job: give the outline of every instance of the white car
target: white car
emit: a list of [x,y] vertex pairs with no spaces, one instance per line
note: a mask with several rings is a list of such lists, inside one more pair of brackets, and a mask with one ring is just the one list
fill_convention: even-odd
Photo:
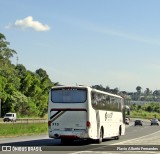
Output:
[[159,125],[159,120],[155,118],[153,119],[151,119],[151,126],[154,125]]
[[6,113],[3,119],[4,122],[8,121],[7,122],[11,121],[12,122],[16,122],[16,113]]

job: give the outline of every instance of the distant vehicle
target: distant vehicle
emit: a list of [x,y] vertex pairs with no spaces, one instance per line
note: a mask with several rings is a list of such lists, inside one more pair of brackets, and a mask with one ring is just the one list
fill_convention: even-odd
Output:
[[154,125],[159,125],[159,120],[155,118],[153,119],[151,119],[151,126]]
[[135,125],[134,123],[135,126],[139,125],[142,126],[143,125],[143,121],[141,120],[135,120]]
[[16,113],[6,113],[3,119],[4,122],[10,122],[8,121],[15,122],[16,122]]
[[125,124],[128,124],[129,125],[130,120],[128,119],[130,118],[125,118]]

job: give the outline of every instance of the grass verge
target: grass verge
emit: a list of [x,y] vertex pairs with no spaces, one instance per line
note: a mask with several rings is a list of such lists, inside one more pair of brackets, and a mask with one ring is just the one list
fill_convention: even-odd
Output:
[[160,114],[156,112],[148,112],[140,110],[138,111],[131,111],[131,116],[132,118],[136,118],[149,119],[155,118],[160,119]]
[[12,137],[21,136],[28,135],[39,134],[46,133],[48,132],[48,128],[47,123],[39,123],[31,124],[15,123],[1,123],[0,126],[0,138],[5,137]]

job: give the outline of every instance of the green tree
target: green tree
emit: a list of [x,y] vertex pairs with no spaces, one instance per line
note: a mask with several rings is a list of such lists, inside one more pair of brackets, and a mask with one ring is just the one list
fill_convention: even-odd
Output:
[[24,79],[21,80],[21,92],[27,96],[29,96],[29,95],[28,91],[32,83],[32,77],[29,71],[27,71],[26,73],[26,77],[25,75]]
[[27,73],[27,71],[25,67],[26,66],[21,65],[23,64],[18,64],[15,68],[15,69],[17,72],[17,74],[20,79],[24,79]]
[[119,90],[118,88],[114,88],[113,91],[114,94],[118,94]]
[[10,43],[6,41],[6,40],[5,36],[1,33],[0,34],[0,66],[5,66],[6,64],[6,63],[10,62],[9,59],[9,58],[13,57],[14,54],[16,54],[16,51],[12,49],[11,49],[8,47]]
[[36,74],[38,74],[40,78],[40,80],[42,80],[49,77],[48,76],[48,75],[46,71],[41,68],[37,70],[36,69]]
[[149,105],[148,107],[147,105],[146,111],[151,112],[152,111],[152,107]]
[[2,104],[2,115],[3,115],[7,112],[15,112],[20,116],[44,116],[47,112],[48,94],[51,87],[58,84],[59,83],[52,83],[46,71],[40,68],[41,69],[36,70],[36,72],[32,72],[28,70],[21,64],[16,65],[16,66],[11,63],[10,58],[14,56],[15,53],[16,55],[16,51],[9,48],[9,42],[7,42],[5,37],[4,35],[0,33],[0,97]]
[[137,86],[136,89],[138,94],[141,94],[141,89],[143,89],[139,86]]
[[147,97],[150,93],[150,89],[148,88],[147,88],[146,89],[144,92],[144,93]]

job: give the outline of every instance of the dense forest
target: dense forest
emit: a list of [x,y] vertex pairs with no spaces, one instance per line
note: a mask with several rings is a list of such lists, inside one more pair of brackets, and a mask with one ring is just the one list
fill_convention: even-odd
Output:
[[[46,71],[41,68],[37,69],[34,73],[28,70],[21,64],[17,64],[15,65],[11,63],[11,58],[17,54],[15,50],[9,48],[10,43],[6,39],[4,35],[0,32],[0,105],[1,113],[2,117],[6,112],[16,112],[19,117],[43,117],[47,112],[47,107],[48,95],[49,89],[53,86],[57,85],[59,83],[53,83],[50,79]],[[143,92],[141,86],[136,86],[136,92],[131,92],[121,91],[120,92],[118,88],[110,89],[109,86],[105,87],[101,85],[94,85],[92,87],[100,90],[120,95],[125,98],[126,102],[135,101],[143,101],[154,102],[148,106],[147,104],[143,106],[135,104],[132,105],[132,109],[138,111],[144,110],[149,112],[153,111],[156,112],[160,112],[160,108],[159,104],[152,104],[156,102],[160,102],[160,90],[156,90],[152,92],[148,87]]]
[[1,113],[2,117],[6,112],[15,112],[17,113],[19,117],[33,116],[34,117],[42,117],[47,113],[47,109],[48,93],[50,88],[56,84],[57,83],[52,83],[52,82],[49,78],[46,71],[41,68],[36,70],[35,72],[32,72],[26,69],[22,64],[18,64],[16,65],[12,64],[10,59],[15,55],[18,54],[13,50],[9,48],[9,42],[7,42],[5,37],[4,35],[0,33],[0,93],[1,109]]

